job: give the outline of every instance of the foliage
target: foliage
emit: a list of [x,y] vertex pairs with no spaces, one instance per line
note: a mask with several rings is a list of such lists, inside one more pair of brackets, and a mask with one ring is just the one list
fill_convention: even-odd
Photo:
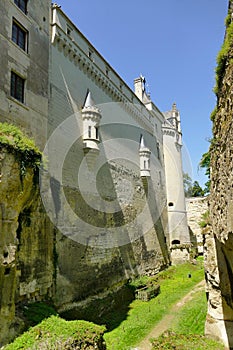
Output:
[[[137,345],[155,326],[169,311],[170,308],[187,293],[192,289],[195,284],[201,281],[204,277],[203,262],[200,261],[195,265],[188,263],[181,265],[169,267],[167,270],[161,272],[157,275],[148,279],[149,280],[160,285],[161,293],[155,298],[146,303],[139,300],[135,300],[130,304],[128,313],[126,318],[118,327],[107,333],[104,335],[107,345],[107,349],[111,350],[125,350]],[[193,278],[187,278],[190,273]],[[113,319],[116,315],[112,315]]]
[[6,123],[0,123],[0,146],[4,146],[11,152],[15,154],[18,158],[20,163],[21,175],[25,175],[26,167],[29,166],[33,167],[34,169],[40,167],[42,153],[39,150],[35,145],[34,141],[30,139],[26,136],[23,133],[19,128],[14,125]]
[[192,180],[188,173],[183,173],[183,179],[184,189],[185,197],[192,197]]
[[199,181],[194,181],[192,184],[192,180],[188,173],[184,173],[183,175],[183,179],[184,187],[185,197],[189,198],[190,197],[197,197],[204,196],[205,194],[205,192],[201,187],[198,182]]
[[47,318],[52,315],[57,315],[57,313],[54,308],[50,305],[46,303],[42,302],[38,302],[30,304],[29,303],[26,307],[25,305],[24,308],[23,313],[29,323],[33,326],[39,323],[44,319]]
[[98,326],[92,323],[84,321],[66,321],[62,319],[57,316],[52,316],[46,319],[36,326],[32,328],[19,337],[11,344],[10,344],[3,348],[6,350],[31,349],[73,349],[77,348],[84,349],[85,343],[92,343],[90,344],[98,343],[102,336],[105,330],[105,326]]
[[183,350],[204,350],[208,349],[215,350],[223,350],[224,346],[221,344],[213,340],[207,338],[201,335],[184,335],[173,333],[175,332],[168,331],[163,334],[157,339],[153,341],[153,345],[152,349],[155,350],[163,350],[161,349],[172,350],[176,349]]
[[208,178],[208,180],[205,184],[204,194],[208,194],[210,191],[210,183],[211,185],[210,178],[210,169],[211,151],[211,147],[213,146],[210,146],[209,151],[203,154],[200,162],[199,165],[201,168],[205,169],[205,174]]
[[226,30],[225,39],[217,57],[216,78],[216,84],[214,90],[217,96],[218,95],[220,87],[221,87],[222,81],[226,66],[228,54],[233,42],[233,23],[231,17],[231,10],[229,6],[229,11],[227,16],[225,20]]
[[199,222],[199,226],[202,228],[205,228],[209,223],[210,225],[209,211],[205,211],[207,212],[203,213],[201,217],[203,219]]
[[194,181],[192,188],[192,196],[195,197],[199,197],[204,196],[204,192],[200,185],[199,185],[198,181]]

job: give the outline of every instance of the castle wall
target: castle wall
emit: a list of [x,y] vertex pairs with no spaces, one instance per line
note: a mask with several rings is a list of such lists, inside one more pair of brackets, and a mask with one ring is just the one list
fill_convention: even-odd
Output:
[[[1,20],[1,26],[0,30],[1,40],[1,50],[0,81],[1,90],[0,95],[0,121],[6,121],[20,126],[26,134],[35,139],[37,144],[42,148],[45,143],[47,131],[48,103],[48,76],[49,54],[50,0],[29,1],[26,14],[16,5],[13,0],[2,0],[0,4]],[[24,80],[24,101],[22,102],[12,96],[11,89],[11,72],[15,73]],[[12,40],[12,26],[15,20],[17,24],[17,28],[23,28],[26,38],[26,45],[25,50]]]
[[[72,309],[72,305],[96,292],[100,292],[117,288],[132,276],[144,273],[152,274],[158,271],[169,263],[169,255],[166,243],[168,239],[167,229],[165,180],[162,149],[158,155],[157,141],[162,145],[162,114],[156,109],[153,116],[141,103],[127,86],[92,46],[77,30],[60,9],[54,7],[52,31],[50,96],[49,111],[49,150],[57,150],[51,158],[63,158],[62,175],[58,176],[59,169],[55,160],[49,164],[49,171],[55,182],[65,193],[65,198],[60,195],[56,220],[60,232],[57,236],[56,248],[58,256],[56,303],[62,309]],[[83,128],[81,111],[87,91],[89,89],[101,113],[99,154],[86,165],[89,155],[84,154],[82,138]],[[151,164],[151,178],[144,185],[140,176],[139,144],[142,133],[152,153]],[[66,28],[73,29],[68,36]],[[56,137],[56,130],[61,130],[60,134]],[[69,145],[63,140],[66,135]],[[63,159],[64,147],[67,151]],[[64,227],[69,227],[68,233]],[[89,58],[89,49],[92,53]],[[108,72],[104,71],[108,66]]]

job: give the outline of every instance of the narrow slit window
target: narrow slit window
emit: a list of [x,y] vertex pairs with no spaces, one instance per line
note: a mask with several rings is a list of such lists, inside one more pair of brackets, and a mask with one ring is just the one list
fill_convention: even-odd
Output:
[[92,135],[91,134],[91,126],[89,126],[88,129],[88,136],[90,139]]
[[96,129],[96,138],[98,141],[99,137],[99,131],[98,127],[94,128]]

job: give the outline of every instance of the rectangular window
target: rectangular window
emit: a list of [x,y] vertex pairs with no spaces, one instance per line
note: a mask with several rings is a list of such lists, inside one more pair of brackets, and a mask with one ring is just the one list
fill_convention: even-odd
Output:
[[26,15],[27,11],[27,4],[28,0],[14,0],[14,2]]
[[91,128],[92,130],[91,126],[88,126],[88,136],[90,139],[92,135],[91,134]]
[[18,100],[19,101],[23,103],[24,103],[24,90],[25,80],[16,74],[17,73],[11,72],[11,96]]
[[19,47],[25,51],[27,51],[27,35],[28,33],[26,29],[22,27],[19,23],[14,20],[13,19],[12,30],[12,41],[14,41]]
[[99,137],[99,131],[98,127],[95,127],[96,131],[96,138],[98,141]]
[[73,31],[73,30],[67,23],[67,28],[66,29],[67,35],[71,36]]

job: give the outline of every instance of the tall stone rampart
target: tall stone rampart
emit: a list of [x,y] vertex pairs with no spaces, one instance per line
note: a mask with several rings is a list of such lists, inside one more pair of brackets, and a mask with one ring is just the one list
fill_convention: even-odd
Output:
[[218,57],[217,78],[216,88],[217,98],[217,104],[216,109],[212,115],[213,125],[213,138],[211,144],[211,183],[210,206],[210,216],[212,227],[205,235],[206,272],[208,300],[208,311],[206,323],[206,334],[219,339],[223,341],[227,349],[233,349],[233,190],[232,186],[233,180],[233,118],[232,120],[233,108],[232,90],[233,84],[233,42],[232,37],[233,29],[232,14],[233,16],[232,0],[229,3],[229,13],[227,19],[227,28],[224,43]]

